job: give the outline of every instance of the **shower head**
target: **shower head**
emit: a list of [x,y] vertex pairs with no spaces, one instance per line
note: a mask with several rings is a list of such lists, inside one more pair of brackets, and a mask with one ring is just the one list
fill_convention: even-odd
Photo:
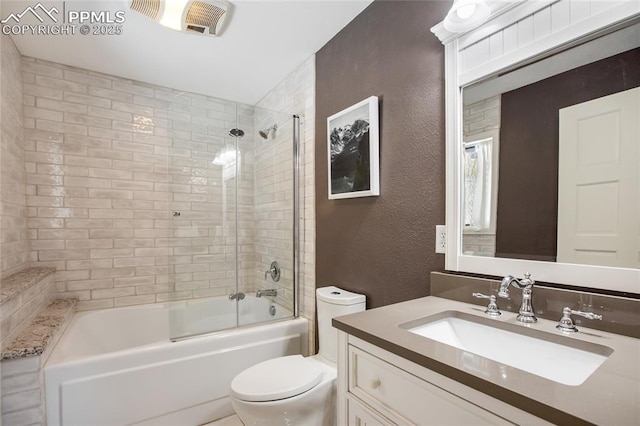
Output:
[[275,136],[275,132],[276,132],[278,128],[277,124],[275,124],[270,127],[266,129],[262,130],[259,131],[259,135],[266,140],[267,139],[268,139],[271,133],[272,137]]
[[243,137],[245,133],[243,130],[236,128],[229,130],[228,134],[233,137]]

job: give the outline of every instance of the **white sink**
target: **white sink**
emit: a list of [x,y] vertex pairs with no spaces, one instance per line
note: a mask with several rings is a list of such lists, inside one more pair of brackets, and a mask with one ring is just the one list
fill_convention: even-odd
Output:
[[[587,342],[574,340],[561,335],[556,335],[511,324],[498,322],[461,313],[455,311],[451,311],[434,317],[431,321],[426,317],[418,326],[415,321],[400,326],[410,332],[539,376],[565,385],[574,386],[581,385],[607,358],[614,351],[610,348]],[[573,346],[557,343],[563,339],[568,340]],[[509,331],[503,328],[512,328],[517,332]]]

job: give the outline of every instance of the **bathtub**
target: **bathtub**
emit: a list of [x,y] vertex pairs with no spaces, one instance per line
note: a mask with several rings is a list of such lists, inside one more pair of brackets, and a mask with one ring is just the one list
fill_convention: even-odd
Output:
[[256,363],[275,357],[301,353],[306,355],[307,321],[301,318],[292,319],[290,313],[275,304],[275,316],[269,299],[249,297],[239,302],[241,325],[266,321],[273,322],[213,333],[172,342],[169,337],[189,335],[210,330],[212,324],[233,327],[236,321],[236,302],[229,301],[227,297],[91,311],[76,313],[51,355],[44,368],[45,393],[47,424],[51,426],[92,425],[198,425],[230,415],[233,411],[228,395],[231,380],[239,372]]

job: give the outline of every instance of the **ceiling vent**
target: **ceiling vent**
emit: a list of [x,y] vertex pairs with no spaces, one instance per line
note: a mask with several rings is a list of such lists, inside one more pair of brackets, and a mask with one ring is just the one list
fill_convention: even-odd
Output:
[[224,23],[230,13],[230,3],[224,0],[131,0],[130,5],[131,10],[135,11],[155,21],[164,26],[179,31],[215,36],[220,35]]
[[132,0],[130,5],[130,9],[150,18],[150,19],[155,20],[158,16],[160,9],[161,4],[160,0]]

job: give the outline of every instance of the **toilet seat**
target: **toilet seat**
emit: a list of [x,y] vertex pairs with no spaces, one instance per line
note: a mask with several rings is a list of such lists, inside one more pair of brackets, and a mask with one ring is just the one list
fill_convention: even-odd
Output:
[[231,395],[238,399],[253,402],[261,402],[272,401],[289,398],[303,393],[316,386],[322,380],[323,372],[320,367],[300,355],[289,356],[276,358],[259,363],[243,371],[234,378],[231,384]]

